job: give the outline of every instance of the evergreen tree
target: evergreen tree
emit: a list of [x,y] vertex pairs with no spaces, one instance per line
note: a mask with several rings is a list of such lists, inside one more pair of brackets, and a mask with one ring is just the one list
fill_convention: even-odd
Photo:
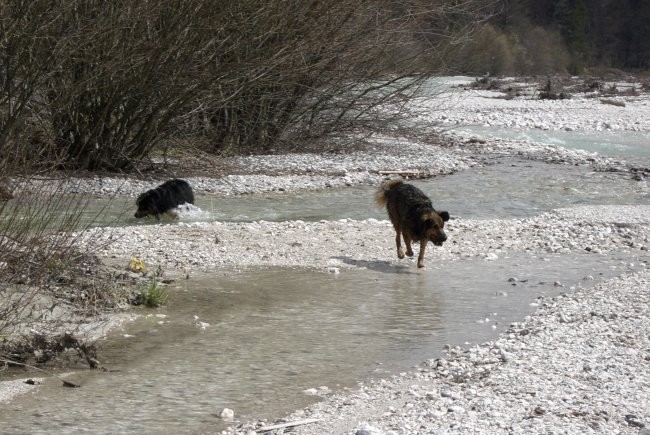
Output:
[[630,0],[630,13],[629,20],[623,32],[623,41],[625,45],[622,47],[625,54],[625,66],[633,68],[650,68],[650,1],[646,0]]
[[556,0],[553,10],[552,23],[554,25],[558,28],[566,40],[569,36],[568,31],[571,12],[571,6],[570,0]]
[[573,57],[573,72],[578,73],[589,63],[591,56],[591,52],[589,43],[588,12],[586,0],[575,0],[574,4],[569,17],[568,26],[568,32],[567,45]]

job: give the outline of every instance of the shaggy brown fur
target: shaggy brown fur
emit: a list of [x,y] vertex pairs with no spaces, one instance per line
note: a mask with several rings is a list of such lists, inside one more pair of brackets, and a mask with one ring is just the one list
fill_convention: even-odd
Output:
[[[424,255],[427,242],[431,241],[434,245],[441,246],[447,237],[443,229],[445,222],[449,220],[449,213],[445,211],[438,212],[434,209],[430,200],[421,190],[414,186],[406,183],[399,179],[384,182],[377,192],[375,199],[379,206],[386,206],[389,217],[396,231],[396,244],[398,258],[403,259],[405,254],[410,257],[414,255],[410,243],[416,241],[420,241],[420,250],[417,265],[420,268],[424,267]],[[401,241],[402,235],[406,246],[406,253],[402,250]]]

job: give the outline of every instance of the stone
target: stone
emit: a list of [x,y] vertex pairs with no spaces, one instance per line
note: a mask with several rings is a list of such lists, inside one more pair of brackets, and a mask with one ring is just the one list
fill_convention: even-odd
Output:
[[220,418],[225,421],[233,421],[234,419],[234,412],[232,409],[228,408],[224,408],[221,412],[220,414]]
[[355,431],[355,435],[381,435],[382,433],[380,430],[375,427],[368,424],[364,424],[363,426]]

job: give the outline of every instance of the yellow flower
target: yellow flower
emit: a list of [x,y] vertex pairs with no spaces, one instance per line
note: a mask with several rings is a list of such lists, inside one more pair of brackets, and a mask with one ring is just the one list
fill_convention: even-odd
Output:
[[133,257],[132,258],[128,266],[128,269],[133,272],[141,272],[143,273],[147,271],[147,269],[143,261],[137,258]]

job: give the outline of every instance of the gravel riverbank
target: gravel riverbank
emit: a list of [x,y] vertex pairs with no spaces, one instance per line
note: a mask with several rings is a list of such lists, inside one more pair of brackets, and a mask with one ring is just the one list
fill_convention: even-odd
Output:
[[[589,290],[577,288],[557,298],[539,300],[539,309],[493,341],[471,348],[450,348],[443,358],[428,361],[413,371],[392,378],[366,384],[283,418],[279,422],[316,418],[319,422],[290,429],[297,434],[357,434],[361,435],[439,433],[650,433],[650,288],[649,284],[650,204],[620,206],[604,205],[563,208],[527,218],[497,219],[452,218],[446,228],[449,241],[441,248],[429,246],[425,262],[476,257],[488,261],[520,251],[537,254],[589,252],[591,256],[623,251],[634,263],[620,265],[626,272]],[[200,222],[90,229],[79,242],[106,243],[99,253],[106,263],[125,265],[133,256],[143,260],[150,268],[160,265],[166,274],[191,275],[195,270],[226,274],[238,269],[271,266],[311,268],[342,274],[348,269],[413,261],[396,259],[392,227],[387,220],[347,220],[307,222]],[[484,139],[462,134],[449,134],[443,142],[425,145],[414,140],[377,137],[363,150],[342,154],[297,154],[229,158],[228,167],[239,168],[238,174],[219,178],[186,177],[197,192],[218,195],[233,195],[320,189],[363,184],[378,185],[385,177],[379,171],[394,170],[418,171],[423,177],[448,174],[486,164],[491,155],[514,156],[565,165],[587,165],[598,171],[618,172],[638,188],[647,189],[647,172],[632,171],[635,163],[540,143]],[[500,98],[495,91],[468,91],[467,100],[444,113],[432,110],[426,122],[447,127],[466,121],[515,127],[517,122],[528,128],[596,131],[649,132],[650,106],[643,97],[629,96],[624,107],[596,103],[592,97],[560,102]],[[63,191],[101,195],[116,194],[133,196],[163,181],[99,177],[66,181]],[[227,430],[231,433],[252,433],[271,422],[248,422]],[[48,190],[52,179],[32,180],[34,190]],[[0,391],[15,386],[2,384]]]
[[[194,270],[206,270],[269,266],[325,268],[336,267],[363,267],[374,262],[396,262],[392,227],[389,221],[371,219],[360,221],[343,219],[338,221],[305,222],[301,221],[236,223],[210,222],[185,223],[149,226],[90,229],[84,239],[105,245],[100,255],[118,260],[126,264],[131,257],[137,257],[152,266],[161,266],[165,271],[184,273]],[[645,255],[649,245],[650,206],[597,206],[563,209],[524,219],[453,219],[445,226],[449,240],[442,248],[430,247],[427,255],[433,258],[451,259],[477,256],[488,259],[511,252],[562,253],[587,251],[597,254],[614,251],[628,251]]]

